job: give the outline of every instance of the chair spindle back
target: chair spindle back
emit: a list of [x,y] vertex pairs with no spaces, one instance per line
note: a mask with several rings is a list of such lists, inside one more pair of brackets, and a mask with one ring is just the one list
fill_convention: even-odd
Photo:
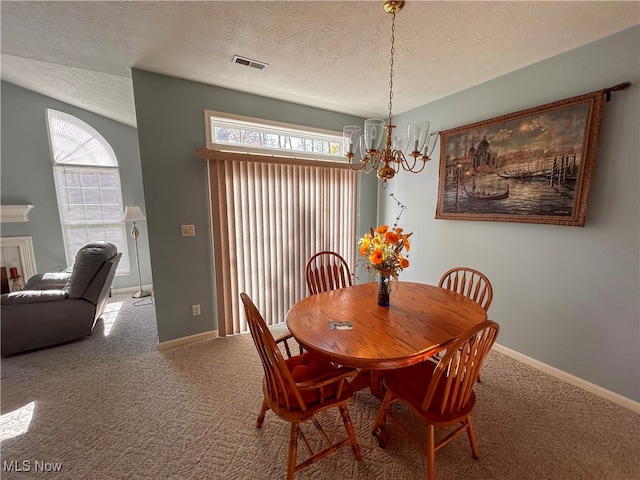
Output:
[[[434,405],[440,414],[454,414],[463,410],[471,397],[477,379],[486,356],[496,340],[499,330],[499,326],[495,321],[487,320],[467,332],[456,341],[447,351],[439,361],[434,371],[433,377],[422,403],[422,409],[426,410],[432,407],[431,403],[438,400],[440,405]],[[435,392],[440,392],[436,397]]]
[[440,279],[439,286],[461,294],[475,301],[483,307],[487,311],[491,304],[493,296],[492,286],[487,277],[479,271],[470,268],[462,267],[456,267],[446,272]]
[[331,290],[352,286],[352,276],[348,265],[342,256],[335,252],[329,251],[323,251],[315,254],[308,260],[305,270],[305,274],[307,286],[311,295]]

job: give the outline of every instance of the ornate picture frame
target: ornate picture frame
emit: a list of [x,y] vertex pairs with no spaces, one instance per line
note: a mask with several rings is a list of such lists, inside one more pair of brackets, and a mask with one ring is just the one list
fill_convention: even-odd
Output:
[[585,226],[588,195],[594,172],[605,91],[597,91],[440,132],[441,142],[438,197],[436,219],[513,222],[581,226]]

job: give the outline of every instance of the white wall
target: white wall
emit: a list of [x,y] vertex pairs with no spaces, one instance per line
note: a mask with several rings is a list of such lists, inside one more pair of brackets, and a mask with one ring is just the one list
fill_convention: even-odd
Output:
[[[437,283],[442,273],[453,266],[464,265],[481,270],[489,277],[494,288],[494,300],[488,315],[502,325],[498,343],[635,401],[640,401],[640,144],[640,26],[609,37],[416,109],[396,117],[398,128],[404,131],[407,121],[429,119],[436,130],[445,130],[605,88],[627,81],[633,82],[631,89],[613,94],[610,102],[605,104],[594,179],[589,196],[586,227],[576,227],[512,223],[435,220],[438,185],[439,145],[425,171],[417,175],[404,173],[391,180],[387,190],[381,192],[382,220],[391,221],[397,214],[396,204],[387,194],[392,191],[408,208],[401,218],[401,226],[414,233],[410,259],[413,265],[401,275],[406,280]],[[474,75],[462,66],[461,74]],[[399,84],[394,95],[403,95]]]

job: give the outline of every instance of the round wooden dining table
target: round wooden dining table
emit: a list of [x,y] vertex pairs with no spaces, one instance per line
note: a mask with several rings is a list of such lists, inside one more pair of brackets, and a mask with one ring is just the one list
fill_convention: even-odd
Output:
[[[287,314],[286,322],[289,330],[297,341],[306,349],[337,364],[358,368],[370,373],[370,386],[373,394],[380,394],[379,371],[407,366],[423,361],[444,349],[465,331],[487,319],[486,311],[476,302],[460,294],[436,286],[419,283],[397,281],[392,284],[389,308],[377,305],[377,283],[373,282],[311,295],[295,303]],[[331,322],[348,322],[346,327],[330,329]]]

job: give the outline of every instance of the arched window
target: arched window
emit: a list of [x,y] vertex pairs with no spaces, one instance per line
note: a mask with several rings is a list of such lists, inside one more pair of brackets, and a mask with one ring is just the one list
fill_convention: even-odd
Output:
[[47,117],[53,164],[55,184],[68,264],[72,264],[79,249],[87,243],[101,241],[114,243],[123,254],[117,270],[118,274],[128,274],[130,270],[125,225],[121,220],[124,209],[123,206],[118,161],[111,145],[93,128],[81,120],[71,115],[58,111],[47,109]]

